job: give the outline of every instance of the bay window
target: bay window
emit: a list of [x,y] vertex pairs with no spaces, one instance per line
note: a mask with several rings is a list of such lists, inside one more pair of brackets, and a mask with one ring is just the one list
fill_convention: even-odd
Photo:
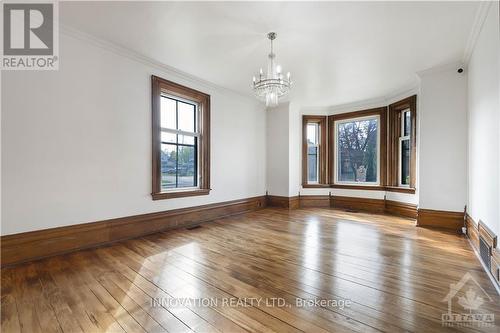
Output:
[[416,172],[416,94],[388,106],[371,109],[325,116],[303,115],[302,182],[302,187],[328,187],[337,188],[392,191],[410,193],[415,193]]

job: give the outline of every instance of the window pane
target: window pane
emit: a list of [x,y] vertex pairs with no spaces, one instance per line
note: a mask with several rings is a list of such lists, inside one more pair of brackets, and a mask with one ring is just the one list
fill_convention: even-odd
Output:
[[318,182],[318,173],[317,169],[318,165],[318,148],[313,146],[312,147],[308,147],[308,173],[307,171],[308,177],[308,182]]
[[410,141],[411,140],[407,139],[401,141],[401,180],[400,180],[402,185],[409,185],[410,183],[410,167],[409,169],[410,161]]
[[410,111],[404,111],[403,114],[403,136],[408,136],[410,135],[411,121],[410,115]]
[[167,132],[161,132],[161,141],[164,142],[172,143],[176,143],[176,134]]
[[311,144],[316,145],[318,140],[318,124],[310,123],[308,124],[307,125],[307,140],[308,144]]
[[194,105],[178,101],[178,129],[182,131],[191,132],[195,132],[195,115],[196,109]]
[[178,146],[178,187],[192,187],[196,186],[196,166],[195,151],[194,147]]
[[184,135],[178,135],[178,142],[179,144],[183,144],[194,145],[195,143],[195,138],[194,136]]
[[176,161],[177,157],[176,150],[176,145],[170,144],[161,144],[161,188],[163,189],[176,188]]
[[161,99],[161,127],[165,128],[176,129],[176,101],[172,99],[162,96]]
[[369,118],[371,119],[355,120],[337,124],[337,181],[344,182],[362,182],[378,183],[377,166],[378,160],[378,149],[377,145],[378,137],[378,118]]

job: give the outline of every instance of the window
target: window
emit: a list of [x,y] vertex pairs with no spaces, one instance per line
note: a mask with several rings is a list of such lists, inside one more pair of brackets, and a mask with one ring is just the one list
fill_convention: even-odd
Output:
[[199,134],[196,121],[198,108],[197,104],[195,104],[162,94],[161,97],[161,110],[160,115],[161,129],[161,190],[166,190],[174,188],[197,187],[198,181],[198,165],[197,160],[198,140]]
[[411,112],[408,108],[400,113],[401,129],[401,135],[399,138],[398,157],[399,163],[399,178],[399,186],[409,186],[410,182],[410,172],[409,168],[410,162],[410,116]]
[[326,169],[327,171],[327,128],[327,116],[309,116],[305,115],[303,118],[303,158],[302,167],[303,171],[302,175],[303,179],[303,186],[308,187],[320,187],[327,186]]
[[152,76],[153,124],[153,190],[153,200],[187,196],[208,194],[210,189],[209,182],[209,116],[210,96],[189,88]]
[[388,150],[388,179],[387,190],[392,191],[401,191],[414,192],[415,187],[416,161],[416,96],[412,96],[403,100],[390,105],[388,109],[389,126],[388,137],[389,135]]
[[383,190],[385,185],[386,161],[386,147],[385,143],[386,133],[386,107],[333,115],[329,117],[331,135],[330,143],[331,157],[329,162],[331,171],[330,182],[332,188],[357,188]]
[[336,158],[335,175],[335,184],[343,183],[370,184],[378,185],[380,172],[379,158],[380,154],[380,142],[379,129],[380,117],[376,115],[361,118],[349,119],[335,121],[335,154]]
[[307,168],[308,166],[307,175],[307,179],[308,183],[318,183],[319,175],[319,125],[316,123],[308,123],[307,126]]
[[303,116],[302,181],[302,187],[324,187],[402,192],[415,194],[416,165],[416,95],[393,104],[383,107],[328,116],[315,116],[311,115]]

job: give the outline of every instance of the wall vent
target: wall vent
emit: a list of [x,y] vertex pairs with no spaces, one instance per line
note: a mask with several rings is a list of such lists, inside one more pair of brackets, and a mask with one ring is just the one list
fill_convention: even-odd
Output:
[[481,259],[488,269],[488,271],[491,271],[491,248],[482,236],[479,237],[480,245],[480,255]]

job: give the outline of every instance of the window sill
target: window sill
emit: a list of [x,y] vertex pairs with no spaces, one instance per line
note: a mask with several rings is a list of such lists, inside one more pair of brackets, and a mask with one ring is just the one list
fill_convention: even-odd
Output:
[[414,194],[416,190],[414,189],[416,188],[405,187],[401,187],[387,186],[385,189],[390,192],[394,192],[409,193]]
[[328,184],[302,184],[302,187],[305,188],[330,188],[330,185]]
[[210,189],[194,189],[195,190],[165,192],[153,193],[152,192],[152,196],[153,200],[159,200],[175,198],[194,196],[208,195],[210,191]]
[[338,184],[332,184],[331,187],[333,188],[348,189],[365,190],[369,190],[384,191],[385,189],[385,187],[384,186],[376,185],[356,185]]

